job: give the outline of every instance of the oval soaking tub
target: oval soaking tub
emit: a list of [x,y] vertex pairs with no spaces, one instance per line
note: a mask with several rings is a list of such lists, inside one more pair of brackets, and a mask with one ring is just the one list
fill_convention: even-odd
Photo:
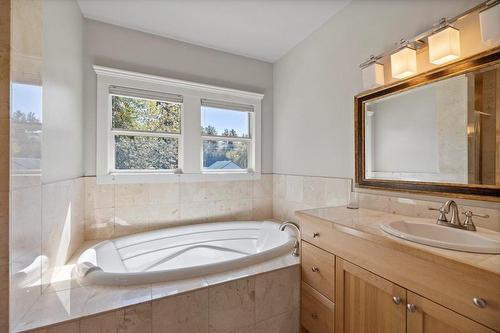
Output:
[[143,284],[191,278],[239,268],[255,264],[291,252],[297,239],[296,235],[289,229],[279,231],[279,223],[268,221],[257,222],[253,221],[243,221],[241,222],[222,222],[173,227],[126,236],[101,242],[85,250],[77,260],[76,271],[79,279],[83,284],[117,285]]

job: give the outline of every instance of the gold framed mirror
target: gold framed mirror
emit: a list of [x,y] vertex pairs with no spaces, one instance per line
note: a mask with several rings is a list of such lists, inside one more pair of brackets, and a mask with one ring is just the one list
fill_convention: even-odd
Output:
[[355,179],[358,187],[419,193],[495,201],[500,201],[500,46],[488,51],[393,84],[359,94],[354,98],[355,140]]

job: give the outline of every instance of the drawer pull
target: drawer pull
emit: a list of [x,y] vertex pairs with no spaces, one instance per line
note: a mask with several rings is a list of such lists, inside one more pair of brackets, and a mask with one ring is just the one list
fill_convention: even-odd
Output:
[[407,309],[408,311],[413,313],[414,312],[416,311],[416,305],[414,304],[407,304]]
[[392,297],[393,303],[397,305],[401,304],[402,300],[401,297],[397,296],[393,296],[395,297]]
[[314,232],[313,234],[313,238],[315,238],[319,237],[320,233],[319,235],[319,232]]
[[481,298],[473,298],[473,300],[472,301],[475,306],[482,309],[483,307],[484,309],[487,305],[487,301]]
[[314,320],[318,319],[318,314],[314,313],[311,314],[312,319],[316,319]]
[[312,272],[319,272],[320,271],[318,267],[313,267],[311,268]]

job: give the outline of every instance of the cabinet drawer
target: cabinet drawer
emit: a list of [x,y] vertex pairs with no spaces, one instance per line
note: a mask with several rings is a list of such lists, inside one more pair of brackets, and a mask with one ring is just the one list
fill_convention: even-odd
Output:
[[301,295],[301,325],[310,333],[334,333],[334,304],[329,300],[304,282],[302,282]]
[[316,220],[309,220],[301,222],[301,238],[314,245],[323,249],[329,250],[330,246],[329,244],[333,236],[333,228],[332,223],[324,221]]
[[334,301],[334,288],[335,266],[335,256],[304,241],[302,244],[302,261],[301,265],[302,271],[302,280],[328,298],[329,300]]

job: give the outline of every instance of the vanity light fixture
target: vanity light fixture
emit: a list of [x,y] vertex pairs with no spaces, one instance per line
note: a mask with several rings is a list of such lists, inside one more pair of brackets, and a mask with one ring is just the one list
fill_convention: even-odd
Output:
[[381,63],[377,62],[378,59],[372,55],[368,61],[361,65],[363,85],[363,89],[369,89],[384,85],[384,67]]
[[391,55],[391,69],[393,77],[399,79],[403,79],[413,75],[417,73],[416,50],[412,48],[406,43],[402,42],[404,46],[399,50]]
[[488,3],[489,7],[479,12],[480,27],[482,39],[485,42],[491,42],[500,39],[500,1],[493,1]]
[[447,24],[446,19],[442,19],[439,24],[444,27],[440,28],[428,37],[429,53],[429,60],[432,64],[439,65],[452,61],[460,57],[460,34],[459,30]]

